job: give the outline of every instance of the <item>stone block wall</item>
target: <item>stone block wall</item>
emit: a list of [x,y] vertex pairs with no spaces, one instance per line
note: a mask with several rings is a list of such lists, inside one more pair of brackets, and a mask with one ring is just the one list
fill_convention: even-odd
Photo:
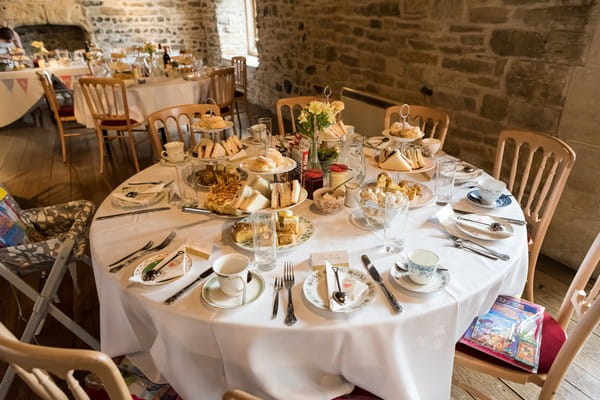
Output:
[[[598,6],[592,0],[370,0],[295,1],[257,0],[257,18],[260,65],[252,86],[251,100],[273,109],[277,98],[297,95],[316,94],[325,85],[331,86],[335,92],[346,86],[403,102],[428,105],[447,110],[452,118],[445,150],[491,171],[499,131],[505,127],[539,130],[556,136],[574,68],[583,65],[589,51],[592,29],[597,20]],[[551,227],[549,238],[562,236],[569,245],[584,238],[590,243],[590,230],[570,224]],[[542,252],[576,267],[583,255],[580,249],[570,255],[563,255],[566,245],[556,250],[551,246],[545,246]],[[598,191],[577,194],[586,213],[599,215]],[[597,148],[593,151],[597,177],[599,153]],[[433,89],[431,97],[421,93],[422,87]]]

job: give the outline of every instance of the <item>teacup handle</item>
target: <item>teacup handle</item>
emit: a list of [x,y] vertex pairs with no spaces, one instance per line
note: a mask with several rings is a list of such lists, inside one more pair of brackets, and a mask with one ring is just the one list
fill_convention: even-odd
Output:
[[161,150],[161,156],[166,159],[168,160],[169,159],[167,151],[163,150],[162,152]]
[[242,304],[243,306],[246,302],[247,281],[247,277],[249,273],[250,275],[250,271],[247,270],[247,274],[244,276],[237,276],[234,278],[239,279],[243,282],[242,283],[243,288],[242,293]]

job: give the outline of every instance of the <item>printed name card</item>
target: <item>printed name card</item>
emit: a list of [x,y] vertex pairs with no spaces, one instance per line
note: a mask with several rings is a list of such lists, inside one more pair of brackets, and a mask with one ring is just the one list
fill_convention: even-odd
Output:
[[311,254],[311,265],[313,270],[319,270],[324,269],[327,261],[334,266],[345,267],[349,267],[348,254],[346,250],[342,250],[340,251],[317,252]]
[[189,241],[185,244],[186,252],[195,256],[208,260],[210,257],[214,244],[207,241]]

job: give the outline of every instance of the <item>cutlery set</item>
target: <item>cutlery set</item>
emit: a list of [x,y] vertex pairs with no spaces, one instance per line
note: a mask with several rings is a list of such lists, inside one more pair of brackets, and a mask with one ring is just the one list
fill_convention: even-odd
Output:
[[278,313],[279,299],[279,293],[283,288],[287,289],[288,295],[288,305],[285,319],[284,321],[286,325],[290,326],[296,323],[297,319],[295,315],[292,296],[292,288],[295,282],[294,270],[293,263],[286,261],[284,263],[284,272],[283,277],[275,279],[274,286],[274,301],[271,319],[275,319]]
[[145,249],[146,245],[140,249],[132,253],[132,254],[119,264],[119,261],[116,262],[118,265],[111,267],[109,270],[110,273],[115,273],[119,271],[123,268],[129,265],[142,256],[161,250],[167,247],[172,241],[175,238],[176,234],[175,232],[171,232],[160,244],[154,247]]

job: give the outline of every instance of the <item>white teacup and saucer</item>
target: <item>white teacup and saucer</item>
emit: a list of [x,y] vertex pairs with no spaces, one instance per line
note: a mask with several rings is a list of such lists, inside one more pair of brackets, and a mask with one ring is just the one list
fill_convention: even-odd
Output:
[[406,256],[401,253],[400,258],[390,270],[390,277],[393,283],[404,289],[413,293],[426,294],[437,292],[447,286],[450,280],[450,276],[447,270],[439,265],[439,257],[434,253],[428,250],[422,249],[414,249]]
[[488,208],[504,207],[512,203],[511,197],[503,193],[506,188],[506,184],[503,182],[490,177],[486,177],[478,180],[478,189],[471,191],[467,194],[467,200],[471,203],[479,207]]
[[161,162],[166,165],[170,165],[170,166],[179,164],[185,161],[187,157],[184,151],[184,143],[180,141],[173,141],[165,144],[164,147],[166,149],[161,152]]
[[233,309],[238,308],[253,302],[258,299],[265,289],[265,282],[262,276],[255,272],[249,270],[250,264],[250,260],[242,254],[232,253],[217,258],[213,264],[213,269],[215,273],[204,285],[202,291],[202,298],[208,304],[216,308],[223,309]]

